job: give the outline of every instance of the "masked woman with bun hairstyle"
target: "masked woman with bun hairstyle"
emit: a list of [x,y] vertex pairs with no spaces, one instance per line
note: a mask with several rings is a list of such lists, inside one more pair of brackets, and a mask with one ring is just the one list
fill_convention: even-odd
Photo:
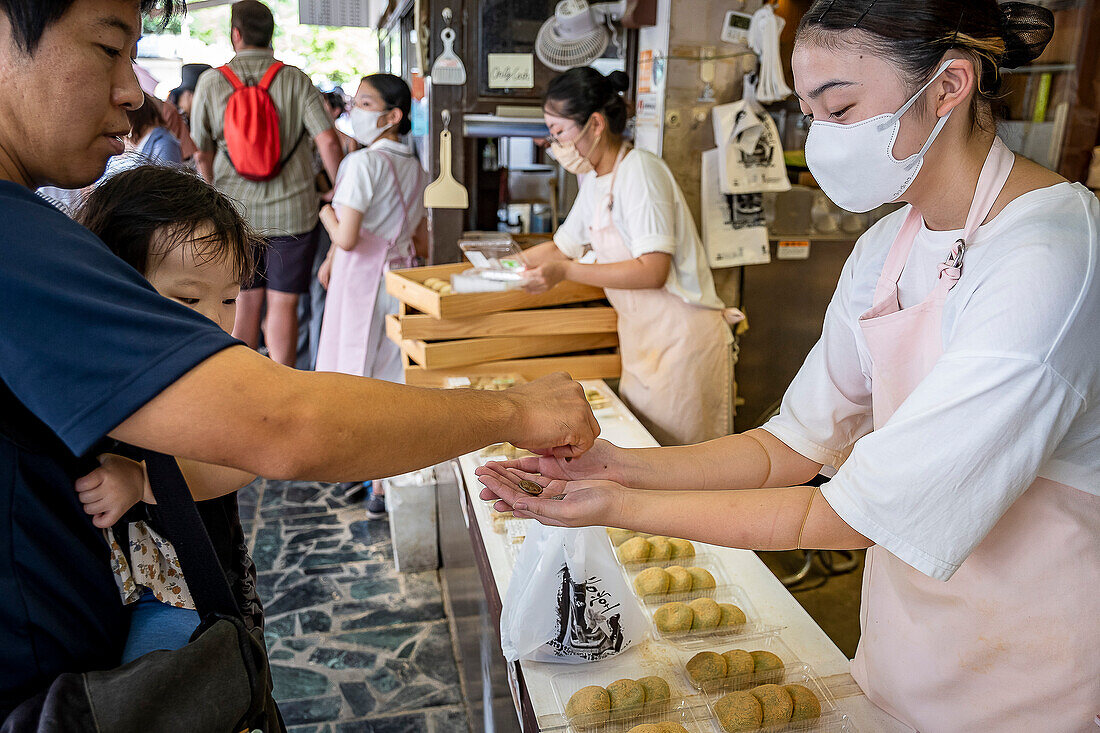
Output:
[[[846,209],[863,212],[895,199],[908,204],[875,224],[855,245],[826,313],[823,333],[785,395],[779,415],[757,430],[690,447],[627,451],[603,442],[572,462],[535,458],[508,464],[550,486],[538,499],[516,491],[498,464],[481,469],[487,490],[516,508],[516,515],[569,526],[604,525],[759,550],[868,548],[861,601],[861,636],[851,672],[871,701],[901,721],[924,732],[1093,732],[1100,707],[1100,258],[1100,201],[1085,188],[1010,152],[998,137],[991,109],[1001,84],[1000,69],[1034,61],[1053,34],[1053,14],[1032,4],[975,0],[816,0],[801,21],[792,55],[795,86],[803,111],[812,117],[806,148],[808,166],[825,193]],[[839,470],[820,488],[805,486],[825,465]]]
[[354,97],[349,115],[355,140],[364,147],[343,158],[334,185],[333,204],[324,207],[319,216],[334,245],[318,272],[318,279],[328,289],[318,348],[316,370],[340,372],[401,383],[404,379],[399,347],[386,337],[385,316],[397,312],[398,302],[383,287],[384,273],[391,269],[414,267],[418,251],[426,251],[428,233],[423,198],[426,177],[414,150],[400,139],[410,131],[411,89],[400,77],[380,72],[363,78]]
[[[633,149],[622,137],[628,110],[621,93],[627,88],[627,76],[619,71],[606,77],[588,66],[571,69],[550,82],[544,102],[544,117],[550,131],[551,153],[565,169],[585,177],[572,209],[553,240],[527,250],[529,269],[525,286],[530,292],[543,292],[564,279],[604,288],[617,313],[622,365],[620,395],[662,445],[682,445],[725,436],[731,431],[732,337],[687,203],[665,162],[646,151]],[[578,261],[590,246],[596,261],[590,264]]]

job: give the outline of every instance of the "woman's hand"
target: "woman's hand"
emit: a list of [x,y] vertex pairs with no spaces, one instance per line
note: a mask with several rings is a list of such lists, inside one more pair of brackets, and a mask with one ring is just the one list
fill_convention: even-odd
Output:
[[547,262],[532,269],[527,270],[524,274],[523,287],[528,293],[539,294],[549,290],[566,278],[569,261],[556,260]]
[[334,208],[331,204],[326,204],[321,209],[319,213],[319,219],[331,237],[334,237],[339,228],[339,221]]
[[599,438],[587,453],[575,458],[548,456],[527,457],[516,460],[500,462],[491,462],[475,470],[475,474],[494,473],[505,475],[512,469],[529,474],[538,474],[550,479],[566,481],[589,480],[607,480],[624,483],[623,462],[627,451]]
[[328,290],[331,276],[332,262],[333,259],[331,253],[322,263],[318,271],[317,278],[319,282],[325,290]]
[[[561,481],[512,469],[504,472],[491,471],[479,474],[479,479],[485,488],[480,493],[481,498],[487,500],[498,498],[494,508],[501,512],[512,511],[516,517],[534,519],[545,525],[569,527],[596,526],[613,526],[623,515],[622,507],[628,490],[613,481]],[[519,489],[520,480],[532,481],[543,487],[544,491],[539,497],[533,497]]]

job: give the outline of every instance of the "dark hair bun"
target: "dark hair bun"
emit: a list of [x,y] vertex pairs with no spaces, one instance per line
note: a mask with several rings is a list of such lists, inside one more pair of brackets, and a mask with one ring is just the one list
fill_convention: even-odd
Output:
[[1015,68],[1033,61],[1043,52],[1054,34],[1054,15],[1049,9],[1028,3],[1018,2],[1008,2],[1001,5],[1002,20],[1006,49],[1000,65],[1007,68]]
[[630,112],[622,95],[629,86],[629,77],[623,71],[614,71],[605,76],[593,67],[575,67],[550,80],[543,100],[555,114],[571,119],[579,126],[585,125],[591,116],[598,112],[606,117],[611,132],[617,135],[623,132]]
[[617,93],[623,93],[629,89],[630,82],[628,76],[624,71],[616,70],[610,73],[605,77],[613,90]]

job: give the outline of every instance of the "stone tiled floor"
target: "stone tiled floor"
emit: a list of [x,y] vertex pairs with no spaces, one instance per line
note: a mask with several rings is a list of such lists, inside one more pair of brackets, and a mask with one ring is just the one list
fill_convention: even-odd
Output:
[[458,675],[437,573],[397,574],[393,566],[388,522],[366,520],[362,504],[346,504],[327,484],[259,480],[239,493],[241,515],[259,573],[258,587],[265,606],[267,638],[277,699],[291,733],[467,733],[469,726],[461,698]]

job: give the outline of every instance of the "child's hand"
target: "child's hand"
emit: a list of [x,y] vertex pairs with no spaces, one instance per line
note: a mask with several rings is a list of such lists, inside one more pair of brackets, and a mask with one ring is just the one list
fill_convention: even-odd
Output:
[[104,529],[114,525],[126,511],[143,499],[154,504],[144,464],[113,454],[100,455],[100,467],[76,481],[75,487],[86,513],[93,516],[93,524],[97,527]]

